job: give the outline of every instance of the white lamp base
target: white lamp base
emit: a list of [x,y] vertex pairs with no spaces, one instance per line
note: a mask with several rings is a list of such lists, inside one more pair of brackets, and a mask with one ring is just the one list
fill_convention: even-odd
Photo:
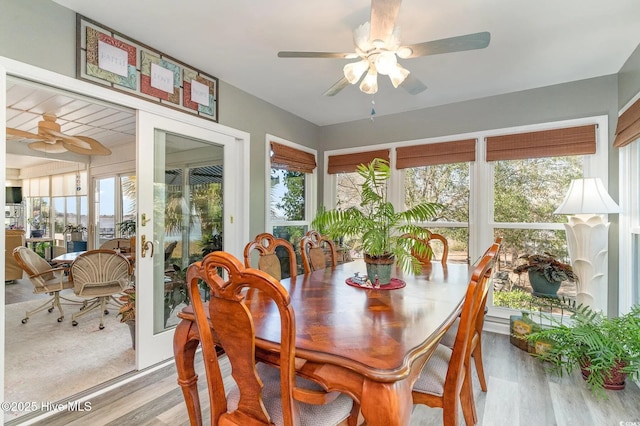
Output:
[[602,215],[586,214],[578,214],[569,217],[569,222],[565,226],[569,254],[574,272],[578,276],[577,289],[577,303],[588,305],[593,309],[606,315],[607,309],[608,285],[608,237],[609,223],[605,223]]

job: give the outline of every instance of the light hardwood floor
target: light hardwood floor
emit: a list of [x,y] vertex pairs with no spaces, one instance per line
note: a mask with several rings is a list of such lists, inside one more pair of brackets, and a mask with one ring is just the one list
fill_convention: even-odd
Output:
[[[507,425],[511,426],[566,425],[640,425],[640,390],[634,382],[628,382],[625,391],[607,391],[608,400],[599,400],[592,396],[577,372],[572,376],[560,378],[547,373],[543,364],[523,351],[510,344],[508,336],[489,333],[485,333],[483,339],[485,370],[488,380],[488,393],[482,393],[476,380],[474,387],[480,425],[490,426]],[[64,425],[189,425],[180,387],[176,383],[175,367],[170,365],[133,381],[122,387],[90,399],[92,411],[60,413],[32,424],[51,426]],[[442,423],[441,410],[420,406],[415,406],[410,425],[436,425]],[[209,416],[203,369],[200,362],[199,369],[201,398],[207,424]]]

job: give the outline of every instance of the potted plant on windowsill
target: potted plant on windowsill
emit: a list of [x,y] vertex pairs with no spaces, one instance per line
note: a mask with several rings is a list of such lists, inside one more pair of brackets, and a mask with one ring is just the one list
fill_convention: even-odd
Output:
[[557,298],[557,292],[562,282],[567,281],[574,282],[578,279],[570,265],[558,261],[554,255],[548,252],[544,252],[544,254],[522,255],[519,259],[525,259],[525,263],[518,266],[513,270],[517,274],[528,272],[530,283],[533,289],[533,294],[537,296],[552,297]]
[[69,233],[71,237],[71,241],[84,241],[84,232],[88,229],[83,225],[82,224],[76,225],[72,224],[68,224],[65,229],[65,233]]
[[31,238],[39,238],[43,237],[44,233],[44,225],[42,221],[40,216],[36,216],[28,219],[27,220],[30,226],[30,234]]
[[601,397],[603,389],[624,389],[626,376],[636,380],[640,378],[640,305],[633,306],[630,312],[619,317],[609,318],[598,312],[594,312],[590,307],[580,305],[571,317],[571,324],[566,324],[556,319],[553,327],[535,332],[526,337],[531,341],[543,340],[550,343],[548,350],[535,356],[551,363],[553,371],[560,375],[564,373],[570,374],[576,367],[580,368],[584,379],[595,394]]
[[316,229],[325,229],[328,235],[333,238],[348,236],[357,237],[361,239],[368,276],[372,281],[376,274],[381,285],[388,284],[390,277],[391,267],[395,262],[406,272],[419,273],[422,264],[412,253],[426,257],[432,249],[423,241],[430,233],[417,223],[432,220],[442,206],[436,203],[420,203],[405,211],[396,211],[392,203],[387,200],[388,191],[387,184],[391,174],[390,166],[385,159],[375,158],[371,163],[358,165],[357,172],[364,180],[361,186],[361,203],[359,208],[355,207],[344,210],[320,210],[312,224]]

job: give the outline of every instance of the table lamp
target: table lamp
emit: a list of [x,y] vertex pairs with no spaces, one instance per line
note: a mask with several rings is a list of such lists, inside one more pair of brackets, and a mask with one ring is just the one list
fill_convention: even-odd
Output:
[[553,214],[561,214],[570,215],[565,226],[568,249],[574,271],[578,278],[577,285],[577,303],[588,305],[593,309],[606,314],[608,289],[607,271],[608,265],[608,232],[610,223],[605,222],[603,215],[611,213],[620,213],[620,208],[609,195],[600,178],[585,178],[572,180],[568,193],[562,203]]

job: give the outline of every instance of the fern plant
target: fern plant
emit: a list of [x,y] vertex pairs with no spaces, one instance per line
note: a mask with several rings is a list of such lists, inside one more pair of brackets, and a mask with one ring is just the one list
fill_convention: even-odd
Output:
[[535,342],[540,340],[550,342],[551,348],[537,356],[551,364],[551,370],[560,375],[572,373],[576,367],[580,367],[591,390],[597,395],[602,396],[605,383],[611,378],[615,368],[620,366],[620,372],[628,375],[633,379],[640,379],[640,305],[633,306],[630,312],[619,317],[609,318],[587,306],[580,305],[574,309],[570,325],[555,319],[553,327],[530,334],[526,339]]
[[428,256],[431,248],[421,240],[429,237],[429,232],[418,224],[433,219],[442,207],[439,203],[420,203],[405,211],[396,211],[394,205],[388,201],[388,181],[391,175],[391,168],[385,159],[376,158],[368,164],[360,164],[357,168],[357,172],[363,179],[361,186],[361,202],[359,208],[354,207],[344,210],[320,210],[312,224],[316,229],[326,230],[327,235],[335,239],[344,236],[361,238],[363,252],[372,257],[394,256],[398,265],[407,272],[419,272],[422,264],[412,255],[412,251],[420,256]]

